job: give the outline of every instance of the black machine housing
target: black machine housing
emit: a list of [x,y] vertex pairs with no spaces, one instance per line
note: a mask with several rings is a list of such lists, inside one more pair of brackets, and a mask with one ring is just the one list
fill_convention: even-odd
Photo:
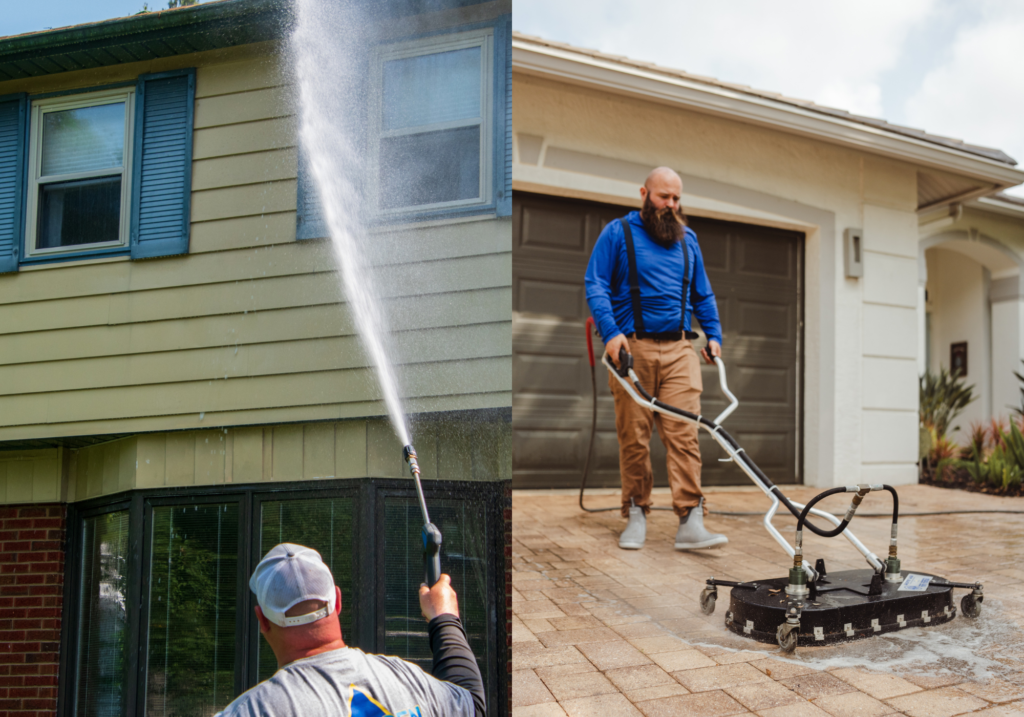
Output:
[[956,615],[952,584],[934,580],[923,592],[898,591],[901,583],[877,580],[879,574],[869,569],[836,572],[820,578],[806,596],[798,597],[787,595],[788,578],[780,578],[739,585],[732,588],[729,608],[725,617],[726,628],[735,633],[764,643],[775,643],[778,639],[778,628],[796,608],[800,623],[797,644],[803,646],[826,645],[918,626],[938,625],[952,620]]

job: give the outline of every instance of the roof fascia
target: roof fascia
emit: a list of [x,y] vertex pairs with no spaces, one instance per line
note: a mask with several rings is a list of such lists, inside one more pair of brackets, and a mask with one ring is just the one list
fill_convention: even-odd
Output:
[[642,98],[666,104],[681,105],[697,111],[764,126],[964,175],[998,185],[993,191],[1024,182],[1024,171],[999,162],[839,118],[821,114],[792,105],[679,77],[674,77],[593,57],[533,43],[522,39],[513,39],[513,71],[583,86],[597,87],[618,94]]
[[1020,219],[1024,217],[1024,205],[1003,201],[994,197],[981,197],[969,203],[968,206],[974,208]]

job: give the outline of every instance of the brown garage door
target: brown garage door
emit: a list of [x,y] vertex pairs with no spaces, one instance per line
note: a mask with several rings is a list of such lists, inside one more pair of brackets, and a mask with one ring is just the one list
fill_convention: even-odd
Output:
[[[513,487],[578,487],[590,434],[591,392],[583,323],[588,315],[583,278],[592,247],[604,226],[630,210],[619,206],[516,192],[513,203],[513,361]],[[693,217],[690,223],[697,234],[723,322],[724,357],[729,371],[729,385],[742,404],[724,424],[775,483],[800,482],[801,295],[803,234],[788,231]],[[607,385],[607,371],[598,365],[598,432],[590,486],[619,486],[618,454],[612,397]],[[723,452],[702,431],[703,479],[705,485],[747,484],[749,480],[733,464],[718,462]],[[714,367],[703,366],[703,414],[714,417],[726,406]],[[651,443],[656,485],[667,485],[663,446],[656,437]]]

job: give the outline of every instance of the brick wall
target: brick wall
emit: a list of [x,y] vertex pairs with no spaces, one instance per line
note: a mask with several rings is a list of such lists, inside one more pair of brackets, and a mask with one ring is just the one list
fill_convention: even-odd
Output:
[[0,508],[0,713],[11,717],[53,715],[56,711],[64,563],[65,506],[51,504]]
[[511,481],[505,486],[504,505],[504,521],[505,589],[507,662],[509,703],[507,714],[511,714],[512,708],[512,569],[512,497]]

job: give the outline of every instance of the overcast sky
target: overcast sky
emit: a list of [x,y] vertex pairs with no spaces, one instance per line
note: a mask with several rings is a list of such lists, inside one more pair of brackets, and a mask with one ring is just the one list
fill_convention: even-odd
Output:
[[[780,93],[1003,150],[1024,166],[1024,0],[716,0],[514,0],[513,28],[518,31]],[[1024,188],[1017,187],[1010,192],[1024,197]]]

